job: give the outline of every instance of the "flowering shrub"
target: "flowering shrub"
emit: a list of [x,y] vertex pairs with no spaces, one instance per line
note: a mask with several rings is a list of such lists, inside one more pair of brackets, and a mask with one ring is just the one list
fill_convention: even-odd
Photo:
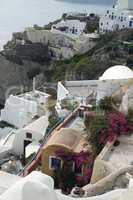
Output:
[[82,152],[76,154],[71,152],[65,152],[62,150],[63,151],[58,151],[57,150],[56,155],[59,157],[65,162],[63,163],[68,163],[68,162],[76,164],[74,165],[78,167],[80,167],[83,163],[85,170],[84,168],[83,176],[81,176],[77,174],[75,174],[76,179],[77,183],[76,184],[80,186],[84,186],[83,185],[88,183],[90,181],[92,174],[93,165],[94,161],[94,157],[91,152],[86,152],[82,151]]
[[109,127],[108,132],[108,140],[109,142],[113,142],[118,136],[123,135],[127,135],[132,133],[133,129],[133,125],[130,125],[126,117],[123,113],[119,112],[117,113],[112,113],[108,114]]
[[123,113],[119,112],[111,112],[113,113],[108,113],[104,115],[95,117],[95,119],[91,121],[90,128],[91,135],[89,139],[90,139],[90,141],[94,146],[96,150],[96,154],[98,154],[102,149],[107,142],[112,142],[116,140],[118,136],[123,135],[127,135],[133,133],[133,125],[129,123],[128,119],[127,118]]
[[89,168],[85,169],[84,174],[84,182],[86,185],[89,181],[90,182],[93,170],[93,168],[94,160],[90,161],[92,162],[92,166]]

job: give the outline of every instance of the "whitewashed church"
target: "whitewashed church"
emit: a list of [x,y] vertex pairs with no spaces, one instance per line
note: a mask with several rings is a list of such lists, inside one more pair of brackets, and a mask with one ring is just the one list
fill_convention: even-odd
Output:
[[113,7],[105,12],[103,16],[100,18],[99,31],[100,33],[104,33],[112,31],[115,31],[125,29],[129,29],[133,28],[133,0],[115,0]]

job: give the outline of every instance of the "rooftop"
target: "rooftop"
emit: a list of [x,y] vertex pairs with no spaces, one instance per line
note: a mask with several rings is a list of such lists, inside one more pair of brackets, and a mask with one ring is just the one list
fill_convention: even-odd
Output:
[[41,117],[29,124],[22,129],[26,130],[28,133],[28,131],[31,132],[35,132],[36,134],[39,133],[40,135],[40,132],[43,136],[45,133],[45,131],[48,126],[49,122],[48,121],[48,117],[47,116],[43,116]]
[[70,93],[71,95],[75,96],[79,96],[88,97],[93,91],[97,91],[97,89],[98,81],[96,80],[84,80],[82,81],[67,81],[66,80],[65,85],[67,89]]
[[76,153],[78,153],[82,151],[85,151],[90,150],[91,147],[90,146],[86,139],[86,135],[84,129],[85,129],[84,122],[83,118],[79,117],[76,117],[76,118],[69,123],[68,123],[66,127],[54,132],[54,133],[48,141],[44,148],[47,148],[47,146],[55,145],[64,146],[69,149]]
[[36,142],[34,142],[30,143],[30,144],[26,146],[26,158],[27,158],[33,154],[33,153],[37,153],[38,149],[39,151],[40,145],[40,144]]
[[116,169],[127,166],[128,165],[129,165],[133,164],[133,155],[132,157],[133,151],[133,135],[129,136],[122,136],[119,138],[120,144],[117,146],[113,147],[111,151],[108,152],[106,157],[106,161],[108,161],[112,167]]
[[21,128],[33,121],[36,118],[34,117],[39,117],[46,114],[47,110],[47,104],[49,95],[40,91],[34,90],[33,91],[22,94],[17,96],[11,95],[10,95],[6,101],[4,109],[1,110],[1,120],[2,120],[12,125],[17,128]]
[[41,103],[45,103],[46,99],[47,98],[51,95],[48,94],[37,90],[28,92],[18,95],[18,97],[28,100],[37,101],[35,102]]
[[54,132],[56,133],[52,136],[51,137],[48,142],[47,141],[46,148],[47,146],[56,145],[65,146],[70,149],[73,150],[75,149],[81,140],[82,139],[79,132],[73,129],[69,128],[63,128],[57,132]]
[[128,79],[133,78],[133,71],[129,68],[125,66],[119,65],[115,65],[117,66],[113,66],[107,69],[99,79],[100,80],[111,80]]
[[53,25],[57,27],[55,28],[61,27],[65,27],[63,26],[67,27],[71,27],[69,28],[73,27],[80,28],[80,29],[84,29],[86,25],[86,22],[83,22],[79,20],[74,20],[70,19],[72,20],[64,20],[66,21],[63,20],[55,25]]
[[1,171],[0,172],[0,196],[2,194],[12,186],[18,182],[18,181],[22,179],[21,177],[14,175]]
[[10,127],[6,127],[4,128],[0,128],[0,145],[3,145],[6,141],[9,136],[12,132],[16,131],[16,129]]

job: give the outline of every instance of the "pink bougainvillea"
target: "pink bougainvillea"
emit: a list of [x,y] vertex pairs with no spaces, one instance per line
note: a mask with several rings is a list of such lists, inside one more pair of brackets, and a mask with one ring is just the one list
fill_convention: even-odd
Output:
[[64,161],[68,162],[72,161],[77,167],[80,167],[81,164],[85,164],[83,165],[86,166],[86,167],[83,173],[83,176],[78,175],[74,174],[76,175],[77,184],[83,183],[85,184],[89,182],[91,178],[92,174],[93,165],[94,161],[94,157],[91,152],[87,151],[85,152],[83,151],[79,153],[74,153],[70,152],[68,153],[67,151],[67,153],[62,150],[59,151],[58,152],[57,150],[56,155],[59,157]]
[[[94,139],[89,142],[93,141],[93,145],[95,145],[97,149],[99,146],[101,150],[107,142],[112,142],[116,141],[119,136],[122,135],[128,135],[132,133],[133,133],[133,124],[129,123],[127,118],[123,113],[119,112],[113,112],[111,113],[106,113],[103,119],[103,114],[102,117],[98,116],[98,119],[93,113],[93,120],[95,117],[95,121],[91,120],[90,121],[89,126],[90,124],[92,128],[92,122],[93,124],[93,128],[91,133],[93,137],[91,138]],[[90,181],[92,174],[94,162],[95,158],[91,151],[90,153],[89,151],[85,152],[83,151],[79,153],[67,152],[66,152],[62,150],[56,152],[56,155],[62,159],[64,161],[68,162],[72,162],[78,167],[82,166],[80,165],[84,163],[84,168],[83,177],[78,174],[76,174],[76,179],[78,185],[78,182],[80,186],[81,184],[86,184]],[[86,117],[86,122],[88,126],[88,120]],[[90,115],[86,115],[90,120]]]
[[120,112],[116,113],[117,112],[108,114],[108,121],[109,125],[108,132],[108,140],[109,142],[113,142],[118,136],[123,135],[127,135],[131,134],[133,130],[133,126],[131,126],[128,122],[127,118],[126,117],[123,113]]
[[[123,113],[119,112],[115,112],[113,113],[109,113],[105,116],[106,122],[107,124],[103,127],[101,129],[95,130],[97,132],[96,136],[99,144],[104,145],[108,142],[114,142],[119,136],[124,135],[128,135],[132,133],[133,133],[133,125],[132,125],[129,123],[127,118]],[[93,132],[92,134],[94,134]],[[98,122],[99,124],[99,121]]]

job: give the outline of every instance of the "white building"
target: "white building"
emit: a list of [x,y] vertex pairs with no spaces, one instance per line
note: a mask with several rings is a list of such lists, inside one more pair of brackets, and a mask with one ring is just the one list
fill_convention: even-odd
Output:
[[86,26],[86,22],[82,22],[78,20],[63,20],[58,23],[53,25],[51,31],[51,32],[56,33],[61,33],[66,35],[70,37],[79,37],[84,31]]
[[99,26],[99,32],[103,33],[113,31],[125,29],[129,29],[133,28],[133,1],[131,0],[116,0],[116,2],[112,9],[107,10],[104,14],[100,19]]
[[125,66],[120,65],[116,65],[109,68],[103,73],[101,77],[99,77],[98,85],[97,90],[97,102],[101,99],[105,97],[106,96],[112,96],[112,94],[113,94],[128,83],[132,78],[133,80],[133,71],[127,67]]
[[70,100],[73,102],[71,103],[78,102],[80,106],[81,105],[88,105],[92,103],[90,102],[98,102],[98,101],[106,96],[110,96],[120,89],[120,88],[124,86],[131,80],[133,80],[133,71],[127,67],[125,66],[120,65],[116,66],[113,66],[107,69],[99,78],[99,80],[91,80],[71,81],[66,81],[64,85],[60,82],[58,83],[57,96],[57,102],[56,109],[58,113],[62,113],[62,109],[61,104],[62,100],[70,98]]
[[44,115],[46,111],[46,106],[48,99],[49,95],[45,93],[35,90],[36,91],[32,90],[34,91],[28,92],[18,96],[10,95],[8,99],[6,101],[4,109],[1,110],[1,121],[4,121],[12,125],[17,128],[21,128],[23,127],[34,120],[35,117],[38,117]]
[[131,0],[116,0],[116,5],[120,7],[120,9],[130,9],[128,10],[133,9],[133,1]]
[[61,103],[62,101],[63,100],[70,97],[70,93],[61,82],[58,82],[57,91],[57,100],[55,108],[57,112],[57,114],[61,117],[67,116],[69,113],[69,111],[65,109],[62,109]]
[[[22,94],[17,96],[11,95],[10,95],[6,101],[4,109],[1,110],[0,123],[0,166],[6,168],[10,168],[8,169],[11,173],[10,167],[10,163],[16,162],[20,162],[16,156],[24,155],[25,157],[29,156],[34,153],[39,149],[40,145],[40,141],[44,138],[46,130],[49,124],[48,119],[49,112],[47,107],[48,105],[48,99],[50,95],[47,94],[43,92],[36,90],[34,85],[33,90],[33,91]],[[14,160],[16,160],[12,162],[11,157],[13,155],[14,155]],[[9,161],[9,166],[8,164]],[[2,165],[5,164],[4,166]]]
[[23,128],[16,131],[15,137],[13,143],[13,151],[15,154],[16,155],[24,155],[26,158],[26,147],[28,147],[29,144],[30,146],[30,150],[29,152],[29,148],[27,148],[27,153],[28,155],[27,157],[33,153],[35,153],[38,149],[40,146],[40,141],[44,138],[46,130],[46,127],[47,129],[49,123],[48,120],[48,116],[43,116]]
[[2,170],[10,173],[17,174],[22,168],[22,164],[20,158],[22,155],[24,159],[28,158],[39,150],[42,140],[44,140],[46,132],[46,130],[49,124],[48,117],[47,115],[46,115],[39,118],[26,126],[22,128],[17,129],[5,128],[0,132],[0,166]]

